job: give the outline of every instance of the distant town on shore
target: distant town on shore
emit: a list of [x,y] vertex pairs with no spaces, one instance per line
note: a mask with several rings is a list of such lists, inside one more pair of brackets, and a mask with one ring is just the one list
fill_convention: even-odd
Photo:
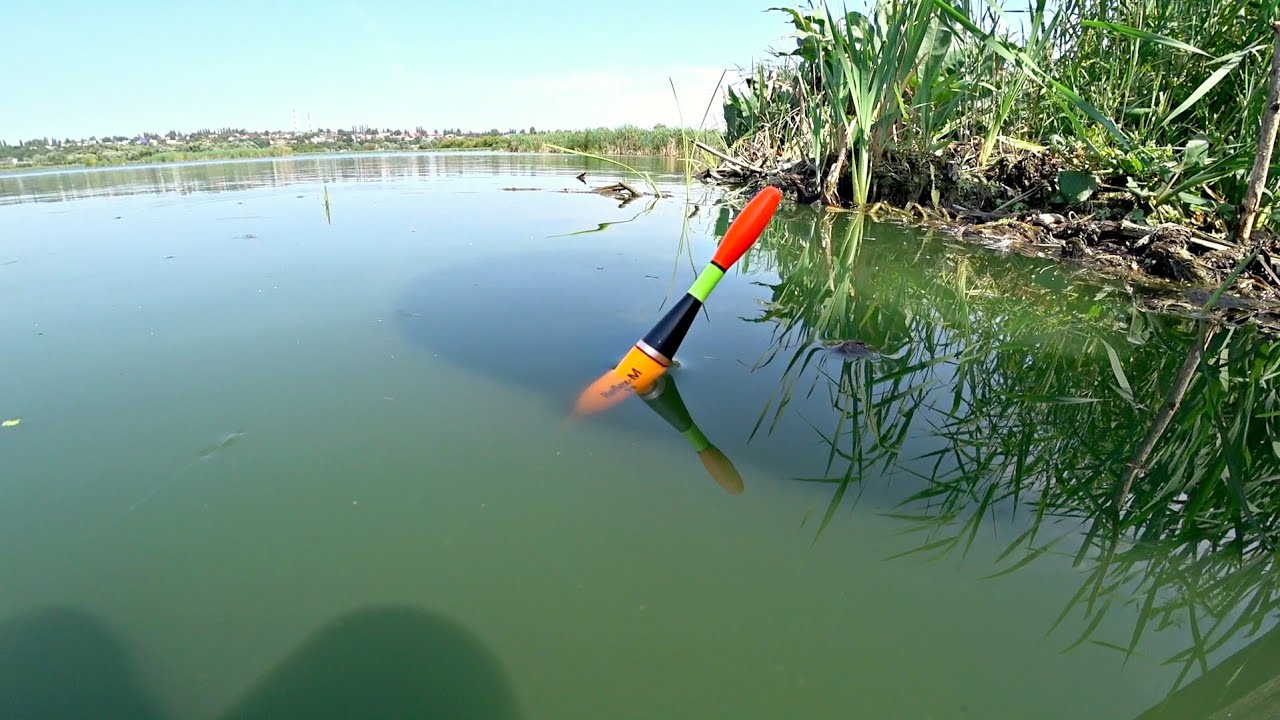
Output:
[[[537,128],[477,131],[465,131],[461,129],[395,128],[356,126],[349,129],[308,128],[304,130],[203,129],[192,132],[145,132],[134,135],[91,136],[87,138],[35,138],[12,143],[0,139],[0,167],[17,168],[68,165],[92,166],[218,158],[281,156],[312,152],[395,150],[499,147],[502,140],[524,135],[544,137],[564,133],[539,133]],[[624,132],[625,128],[618,130],[580,131],[610,133]],[[635,129],[642,133],[654,131]]]

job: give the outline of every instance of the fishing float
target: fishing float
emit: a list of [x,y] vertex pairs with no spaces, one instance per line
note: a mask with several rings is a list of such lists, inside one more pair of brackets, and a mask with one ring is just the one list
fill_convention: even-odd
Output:
[[744,484],[740,474],[726,455],[710,441],[694,422],[676,387],[675,375],[662,375],[648,388],[638,392],[644,403],[686,439],[692,447],[713,480],[728,493],[736,495],[743,493]]
[[680,300],[626,353],[618,364],[586,388],[580,395],[575,405],[575,415],[586,415],[600,412],[620,402],[637,390],[647,390],[668,370],[699,310],[728,270],[760,236],[771,220],[783,195],[777,187],[767,185],[749,201],[727,230],[713,257]]

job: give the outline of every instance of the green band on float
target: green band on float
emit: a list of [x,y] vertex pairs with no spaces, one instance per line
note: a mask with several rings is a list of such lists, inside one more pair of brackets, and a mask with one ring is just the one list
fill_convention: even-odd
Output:
[[688,292],[688,293],[701,302],[705,304],[707,297],[722,278],[726,272],[713,264],[708,264],[698,277]]

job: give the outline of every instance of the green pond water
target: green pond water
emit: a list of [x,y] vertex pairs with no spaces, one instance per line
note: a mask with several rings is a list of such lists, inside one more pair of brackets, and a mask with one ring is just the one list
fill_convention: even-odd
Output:
[[[1271,466],[1275,345],[1242,329],[1214,333],[1204,356],[1251,380],[1241,387],[1207,373],[1191,391],[1215,403],[1217,424],[1177,418],[1133,487],[1141,512],[1110,522],[1105,498],[1148,429],[1197,332],[1191,321],[1147,313],[1124,291],[1048,261],[1001,254],[883,223],[784,204],[769,231],[711,295],[657,400],[631,399],[596,417],[569,418],[576,393],[611,366],[687,288],[743,200],[684,180],[678,164],[633,158],[670,196],[627,203],[583,191],[626,176],[619,167],[569,155],[424,154],[335,156],[0,176],[0,420],[21,420],[0,432],[0,717],[180,718],[318,717],[567,718],[1204,718],[1276,682],[1276,660],[1274,561]],[[689,439],[666,420],[683,409],[738,473],[716,480]],[[869,349],[841,355],[825,345],[850,339]]]

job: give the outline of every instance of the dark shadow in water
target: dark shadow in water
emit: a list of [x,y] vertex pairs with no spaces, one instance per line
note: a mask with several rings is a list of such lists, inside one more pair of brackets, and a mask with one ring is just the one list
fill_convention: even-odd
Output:
[[[467,720],[513,720],[520,717],[519,705],[499,660],[471,632],[446,618],[409,607],[379,606],[351,612],[318,629],[236,702],[222,720],[247,720],[255,718],[396,718]],[[53,609],[31,613],[0,624],[0,718],[74,718],[158,720],[163,716],[140,684],[123,644],[96,620],[75,610]]]
[[78,611],[56,608],[24,614],[0,624],[0,718],[50,720],[91,718],[108,719],[148,720],[161,718],[157,708],[142,691],[132,662],[120,641],[97,620]]
[[247,720],[255,718],[414,718],[450,720],[505,720],[519,717],[518,703],[498,659],[469,631],[446,618],[409,607],[386,606],[360,610],[346,615],[315,632],[225,715],[223,720]]

